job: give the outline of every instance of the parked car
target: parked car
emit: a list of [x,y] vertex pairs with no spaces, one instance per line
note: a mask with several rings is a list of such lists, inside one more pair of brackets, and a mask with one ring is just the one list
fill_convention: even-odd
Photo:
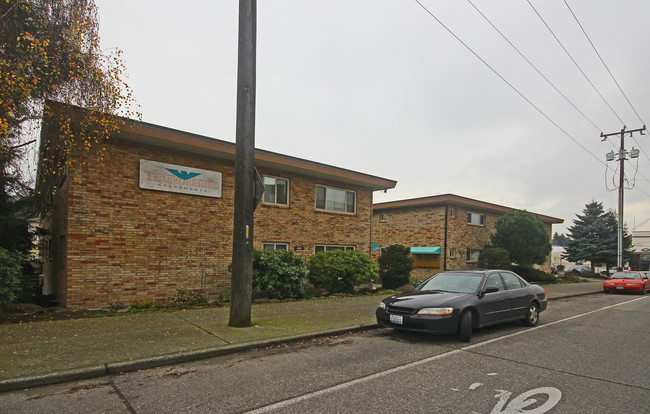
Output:
[[565,271],[568,273],[579,273],[584,275],[591,274],[591,267],[586,265],[572,265]]
[[605,293],[620,292],[636,292],[643,295],[648,291],[650,291],[650,279],[645,272],[635,271],[623,271],[615,273],[603,283],[603,289]]
[[460,340],[469,342],[474,329],[506,322],[519,320],[528,326],[535,326],[539,320],[539,314],[548,308],[544,289],[538,285],[530,284],[518,275],[510,271],[498,270],[485,270],[483,271],[448,271],[439,273],[422,282],[412,291],[391,296],[382,300],[376,311],[376,318],[379,325],[400,330],[417,331],[440,334],[457,334]]

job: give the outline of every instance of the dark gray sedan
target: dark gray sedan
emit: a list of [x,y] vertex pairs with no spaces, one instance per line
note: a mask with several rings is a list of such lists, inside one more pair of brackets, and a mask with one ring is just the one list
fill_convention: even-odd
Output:
[[544,289],[538,285],[530,284],[518,275],[510,271],[500,270],[485,270],[483,271],[449,271],[436,274],[420,284],[412,291],[388,297],[381,301],[376,312],[377,323],[381,326],[402,330],[417,331],[441,334],[458,334],[459,339],[466,342],[470,341],[473,329],[506,322],[521,320],[526,326],[535,326],[539,320],[539,314],[548,307]]

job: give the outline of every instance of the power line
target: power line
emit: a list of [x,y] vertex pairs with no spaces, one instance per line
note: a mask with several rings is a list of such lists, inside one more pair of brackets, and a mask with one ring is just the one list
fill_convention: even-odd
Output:
[[586,115],[564,94],[524,55],[503,33],[499,30],[486,15],[480,11],[477,7],[471,0],[467,0],[478,13],[493,27],[496,32],[500,34],[503,38],[525,61],[559,94],[577,111],[600,132],[603,130],[600,128]]
[[[480,56],[468,45],[425,6],[421,2],[420,0],[413,0],[439,24],[460,43],[488,68],[504,82],[523,99],[545,118],[570,139],[600,163],[606,167],[606,170],[611,168],[608,164],[604,162],[578,141],[545,113],[497,71]],[[650,195],[639,188],[635,187],[640,191],[649,197]],[[498,31],[494,25],[492,26]],[[477,9],[479,13],[481,12]]]
[[622,89],[620,85],[596,48],[591,39],[580,22],[575,14],[569,5],[566,0],[564,2],[579,26],[602,63],[605,67],[612,79],[615,83],[622,95],[623,95],[641,123],[645,124],[641,117],[634,106],[628,98]]
[[578,141],[558,124],[554,121],[544,112],[531,101],[482,58],[450,29],[425,6],[418,0],[414,0],[419,6],[437,22],[450,34],[496,75],[504,82],[523,99],[545,118],[570,139],[600,163],[604,165],[608,168],[610,168],[607,164]]
[[539,18],[567,55],[574,64],[603,101],[609,108],[622,124],[626,124],[625,123],[608,102],[581,68],[549,26],[544,19],[539,13],[529,0],[527,2]]
[[[641,117],[634,106],[629,99],[614,76],[610,69],[596,48],[590,37],[567,2],[568,1],[564,0],[564,2],[567,7],[585,36],[603,65],[618,88],[621,93],[624,97],[641,123],[646,126],[646,124]],[[632,137],[639,147],[639,148],[650,162],[650,158],[646,153],[639,142],[632,135]]]

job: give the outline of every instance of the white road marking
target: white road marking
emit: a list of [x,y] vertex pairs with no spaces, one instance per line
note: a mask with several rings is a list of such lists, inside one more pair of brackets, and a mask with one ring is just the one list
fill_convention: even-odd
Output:
[[467,346],[403,365],[365,376],[333,386],[291,398],[256,409],[245,412],[251,414],[261,414],[282,408],[323,395],[342,390],[395,373],[450,356],[454,355],[489,344],[493,343],[519,335],[531,332],[592,314],[598,312],[645,299],[647,297],[643,297],[624,302],[608,306],[573,316],[520,331]]

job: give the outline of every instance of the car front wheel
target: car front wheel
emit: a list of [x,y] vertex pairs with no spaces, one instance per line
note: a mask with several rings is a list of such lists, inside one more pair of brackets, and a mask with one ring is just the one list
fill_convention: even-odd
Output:
[[525,319],[523,321],[524,325],[527,326],[536,326],[539,320],[539,308],[537,304],[535,303],[531,303],[528,308]]
[[472,315],[471,311],[466,311],[461,315],[459,324],[458,337],[461,341],[465,342],[469,342],[471,340],[472,332]]

